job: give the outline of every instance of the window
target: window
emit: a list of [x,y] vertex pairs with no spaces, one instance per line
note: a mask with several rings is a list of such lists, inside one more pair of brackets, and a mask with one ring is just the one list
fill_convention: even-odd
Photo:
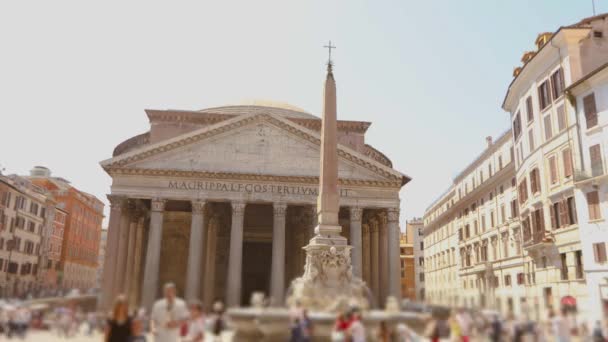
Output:
[[511,286],[511,276],[509,275],[505,275],[504,278],[504,285],[507,286]]
[[550,177],[551,184],[554,184],[558,182],[558,174],[556,158],[555,156],[551,156],[549,159]]
[[595,98],[594,93],[591,93],[583,98],[583,104],[587,129],[594,127],[598,124],[597,112]]
[[576,209],[574,197],[568,197],[566,201],[567,208],[568,214],[568,225],[572,225],[577,223],[576,213]]
[[606,243],[602,242],[603,243],[595,243],[593,244],[594,258],[595,262],[600,263],[605,263],[607,262]]
[[520,182],[520,183],[518,187],[518,192],[520,204],[522,204],[526,202],[528,196],[527,187],[527,182],[525,178]]
[[557,202],[552,204],[550,208],[551,220],[551,224],[553,229],[556,229],[560,227],[560,223],[559,206],[560,202]]
[[481,226],[482,232],[485,232],[486,230],[486,224],[485,215],[481,215]]
[[565,86],[564,85],[564,79],[562,69],[560,68],[555,72],[551,75],[551,79],[553,94],[552,94],[554,99],[558,98],[563,94]]
[[526,100],[526,108],[528,124],[534,120],[534,116],[532,100],[531,96],[528,96]]
[[593,191],[586,194],[588,205],[589,215],[589,219],[592,220],[597,220],[601,219],[601,215],[599,203],[599,195],[597,191]]
[[499,170],[503,168],[503,163],[502,156],[499,156],[498,159],[499,166]]
[[565,112],[564,105],[560,105],[556,110],[557,114],[558,132],[559,132],[563,131],[566,127],[567,123],[566,122],[566,116]]
[[576,279],[582,279],[583,277],[583,268],[582,255],[582,251],[578,250],[579,251],[575,251],[575,271]]
[[594,145],[589,148],[591,164],[592,174],[593,177],[595,177],[603,174],[603,165],[600,144],[595,144],[597,145]]
[[525,273],[517,273],[517,284],[519,285],[523,285],[525,283],[524,274]]
[[488,169],[489,177],[493,176],[492,175],[492,165],[490,164],[488,164]]
[[567,255],[566,253],[562,253],[560,254],[561,258],[561,280],[568,280],[568,272],[567,259]]
[[513,200],[510,202],[511,206],[511,218],[515,218],[518,214],[518,208],[517,201],[515,200]]
[[504,204],[500,206],[501,223],[504,223],[506,221],[505,208]]
[[544,110],[550,104],[552,100],[551,96],[549,80],[547,80],[541,84],[538,88],[539,105],[541,110]]
[[545,140],[549,140],[551,139],[553,134],[552,129],[551,115],[546,115],[544,118],[545,139]]
[[494,217],[494,213],[493,210],[490,214],[490,226],[492,229],[495,225]]
[[532,153],[535,147],[534,142],[534,133],[533,129],[530,129],[528,132],[529,149],[530,153]]
[[540,181],[539,170],[536,168],[530,172],[531,191],[533,195],[539,193],[540,191]]
[[571,152],[570,148],[568,148],[562,151],[562,159],[563,165],[564,177],[567,178],[571,177],[573,173],[572,162]]
[[[517,112],[517,113],[514,118],[513,123],[513,128],[514,140],[517,140],[519,137],[521,133],[521,127],[520,112]],[[491,176],[491,171],[490,174]]]

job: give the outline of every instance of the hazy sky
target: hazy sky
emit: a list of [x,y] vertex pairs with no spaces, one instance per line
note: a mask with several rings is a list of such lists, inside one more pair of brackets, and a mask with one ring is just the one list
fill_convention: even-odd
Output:
[[[450,185],[452,177],[483,150],[485,135],[497,135],[508,129],[508,115],[499,108],[514,69],[524,51],[532,49],[538,32],[551,31],[592,15],[591,0],[528,0],[328,1],[64,1],[48,1],[2,1],[0,5],[0,163],[8,173],[26,174],[33,165],[44,165],[82,190],[95,194],[105,202],[111,181],[98,162],[110,157],[114,146],[127,138],[146,131],[149,126],[143,109],[197,109],[239,102],[245,99],[266,99],[287,102],[315,113],[320,113],[326,51],[322,47],[330,38],[337,46],[335,55],[339,119],[372,121],[366,140],[391,158],[396,168],[414,179],[402,189],[402,220],[423,214],[425,208]],[[596,0],[597,12],[608,11],[608,1]]]

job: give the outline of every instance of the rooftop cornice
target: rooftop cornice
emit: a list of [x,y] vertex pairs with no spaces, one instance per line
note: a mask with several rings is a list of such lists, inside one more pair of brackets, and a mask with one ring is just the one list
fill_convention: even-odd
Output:
[[455,185],[463,179],[470,174],[470,172],[481,164],[488,156],[497,151],[497,150],[511,139],[511,129],[504,132],[488,147],[479,155],[467,166],[453,179]]
[[514,102],[518,97],[520,87],[527,84],[528,79],[534,75],[534,71],[543,65],[543,61],[550,56],[550,51],[556,48],[561,47],[566,43],[571,42],[577,42],[589,33],[590,28],[585,26],[574,26],[562,26],[552,35],[551,39],[544,44],[535,54],[530,60],[521,67],[521,71],[514,77],[509,85],[501,107],[506,111],[511,113],[514,109]]

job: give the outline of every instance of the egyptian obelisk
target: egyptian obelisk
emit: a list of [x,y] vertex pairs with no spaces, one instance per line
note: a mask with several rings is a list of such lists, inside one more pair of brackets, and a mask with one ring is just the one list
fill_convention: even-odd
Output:
[[[327,64],[327,71],[324,88],[323,108],[320,151],[320,162],[319,193],[317,204],[318,225],[315,229],[315,235],[304,249],[306,253],[306,262],[303,276],[294,280],[292,284],[292,292],[287,301],[289,305],[299,304],[314,311],[326,311],[335,312],[343,309],[345,305],[356,306],[362,309],[368,309],[370,304],[367,298],[368,290],[363,281],[352,276],[351,254],[351,246],[347,246],[347,240],[340,235],[341,229],[338,219],[339,206],[338,179],[337,113],[336,84],[333,73],[333,66],[331,56]],[[331,52],[331,42],[329,46]]]

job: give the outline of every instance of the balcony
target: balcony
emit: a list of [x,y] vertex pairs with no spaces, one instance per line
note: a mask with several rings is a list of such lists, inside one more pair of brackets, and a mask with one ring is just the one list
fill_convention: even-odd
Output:
[[539,231],[536,231],[531,234],[524,234],[524,238],[523,247],[528,250],[531,251],[544,248],[549,246],[553,244],[554,240],[553,236],[550,232],[543,230]]

